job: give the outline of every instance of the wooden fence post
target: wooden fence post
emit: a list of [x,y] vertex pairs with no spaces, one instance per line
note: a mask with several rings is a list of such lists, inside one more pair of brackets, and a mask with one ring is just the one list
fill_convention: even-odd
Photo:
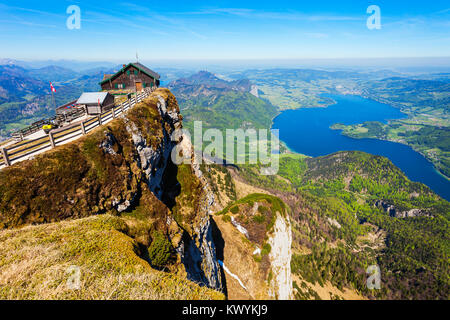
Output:
[[122,103],[121,106],[121,111],[123,115],[124,112],[124,103]]
[[114,107],[113,105],[112,112],[112,117],[113,119],[117,117],[116,116]]
[[1,148],[1,151],[5,165],[6,166],[10,166],[11,164],[8,156],[7,151],[5,148]]
[[54,136],[53,138],[53,133],[50,131],[48,135],[49,137],[52,148],[55,148],[56,144],[55,146]]
[[98,117],[99,126],[103,125],[102,124],[102,118],[101,113]]
[[87,134],[86,133],[86,131],[84,121],[82,121],[81,124],[81,130],[83,135]]

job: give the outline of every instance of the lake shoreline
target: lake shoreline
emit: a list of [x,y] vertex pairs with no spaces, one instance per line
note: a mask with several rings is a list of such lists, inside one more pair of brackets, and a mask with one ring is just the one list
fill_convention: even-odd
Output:
[[378,138],[358,138],[350,137],[330,128],[332,124],[341,123],[346,125],[362,123],[366,121],[377,121],[385,123],[393,119],[408,117],[406,113],[390,105],[356,95],[337,95],[329,97],[337,103],[326,108],[317,107],[280,110],[279,114],[272,120],[272,129],[280,129],[280,140],[290,153],[307,155],[313,157],[319,157],[341,151],[350,150],[361,151],[372,154],[386,157],[404,172],[411,181],[421,182],[445,199],[450,200],[448,183],[450,179],[441,173],[432,162],[423,154],[407,144]]
[[[450,182],[450,177],[441,172],[432,159],[429,158],[428,155],[417,149],[413,146],[403,142],[394,140],[373,137],[368,139],[373,139],[383,141],[387,141],[395,143],[399,143],[410,147],[416,152],[420,154],[430,162],[433,166],[436,172],[444,178]],[[397,109],[408,117],[410,116],[402,107],[398,105],[394,105],[386,102],[381,99],[377,99],[376,97],[368,96],[360,94],[344,93],[339,92],[339,95],[346,96],[351,96],[358,97],[375,102],[389,106],[393,108]],[[289,108],[283,109],[278,109],[279,113],[272,121],[272,127],[275,118],[279,116],[282,112],[290,110],[310,109],[317,108],[328,108],[339,103],[334,99],[329,97],[334,103],[328,105],[308,107]],[[330,127],[331,130],[340,130],[342,135],[354,139],[364,139],[361,138],[345,134],[342,129],[337,129]],[[283,142],[286,148],[291,152],[296,152],[288,147],[286,143]],[[386,122],[388,124],[392,120],[399,120],[397,119],[388,119]],[[327,94],[333,94],[332,92]],[[337,123],[332,126],[339,124]]]
[[446,176],[443,172],[441,172],[435,164],[428,156],[428,155],[419,150],[415,149],[413,145],[409,145],[409,144],[405,142],[388,139],[386,139],[375,137],[360,137],[351,135],[344,133],[344,129],[338,128],[333,128],[333,126],[338,125],[340,124],[333,124],[330,128],[331,130],[340,131],[340,134],[344,136],[349,138],[358,140],[363,139],[372,139],[382,141],[387,141],[389,142],[401,144],[409,147],[414,151],[420,154],[431,164],[432,164],[436,172],[446,179],[450,182],[450,177]]

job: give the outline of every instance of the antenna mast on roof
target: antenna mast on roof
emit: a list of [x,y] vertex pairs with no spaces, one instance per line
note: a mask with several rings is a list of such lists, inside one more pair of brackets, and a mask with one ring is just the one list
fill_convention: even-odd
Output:
[[138,52],[136,50],[136,62],[139,62]]

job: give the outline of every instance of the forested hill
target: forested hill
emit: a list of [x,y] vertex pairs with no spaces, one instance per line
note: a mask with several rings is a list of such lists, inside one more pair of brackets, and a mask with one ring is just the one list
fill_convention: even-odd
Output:
[[251,94],[250,92],[252,85],[248,79],[232,81],[223,80],[208,72],[200,72],[188,78],[184,78],[173,82],[169,84],[169,88],[174,94],[179,102],[185,121],[185,125],[189,128],[193,128],[193,121],[203,121],[203,128],[231,129],[244,128],[270,128],[273,119],[277,113],[276,108],[269,102],[261,99]]
[[[251,166],[242,167],[239,175],[249,183],[261,187],[278,196],[290,206],[294,238],[293,244],[294,252],[291,271],[298,277],[294,284],[298,299],[310,299],[315,297],[314,283],[324,287],[329,283],[341,289],[352,288],[368,297],[388,299],[447,299],[450,286],[448,272],[450,216],[450,203],[436,195],[423,184],[412,182],[388,159],[360,152],[345,151],[317,158],[308,158],[297,155],[283,155],[280,161],[280,170],[278,176],[263,177],[258,175],[259,169]],[[381,290],[367,290],[365,269],[371,265],[378,265],[381,271]]]
[[[194,85],[197,90],[201,90],[203,89],[212,91],[211,93],[223,90],[223,91],[232,90],[246,92],[250,91],[251,87],[251,82],[247,79],[241,79],[233,81],[227,81],[219,78],[213,74],[209,72],[205,71],[201,71],[197,73],[186,78],[182,78],[177,80],[173,82],[169,85],[170,88],[174,88],[178,93],[185,93],[188,95],[190,95]],[[209,93],[204,92],[205,95]]]

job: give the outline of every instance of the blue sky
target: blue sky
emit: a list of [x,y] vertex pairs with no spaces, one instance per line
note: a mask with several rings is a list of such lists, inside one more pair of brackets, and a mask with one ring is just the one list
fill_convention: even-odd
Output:
[[[335,1],[324,0],[306,1],[265,0],[253,1],[141,1],[137,4],[125,1],[69,1],[65,0],[51,1],[0,1],[0,58],[8,58],[28,60],[66,59],[83,60],[134,60],[136,50],[142,60],[165,59],[297,59],[330,58],[401,57],[417,57],[450,56],[450,2],[438,0],[418,1],[411,0]],[[366,27],[367,7],[372,4],[380,6],[382,30],[370,30]],[[81,8],[81,30],[70,30],[66,27],[67,7],[74,4]]]

